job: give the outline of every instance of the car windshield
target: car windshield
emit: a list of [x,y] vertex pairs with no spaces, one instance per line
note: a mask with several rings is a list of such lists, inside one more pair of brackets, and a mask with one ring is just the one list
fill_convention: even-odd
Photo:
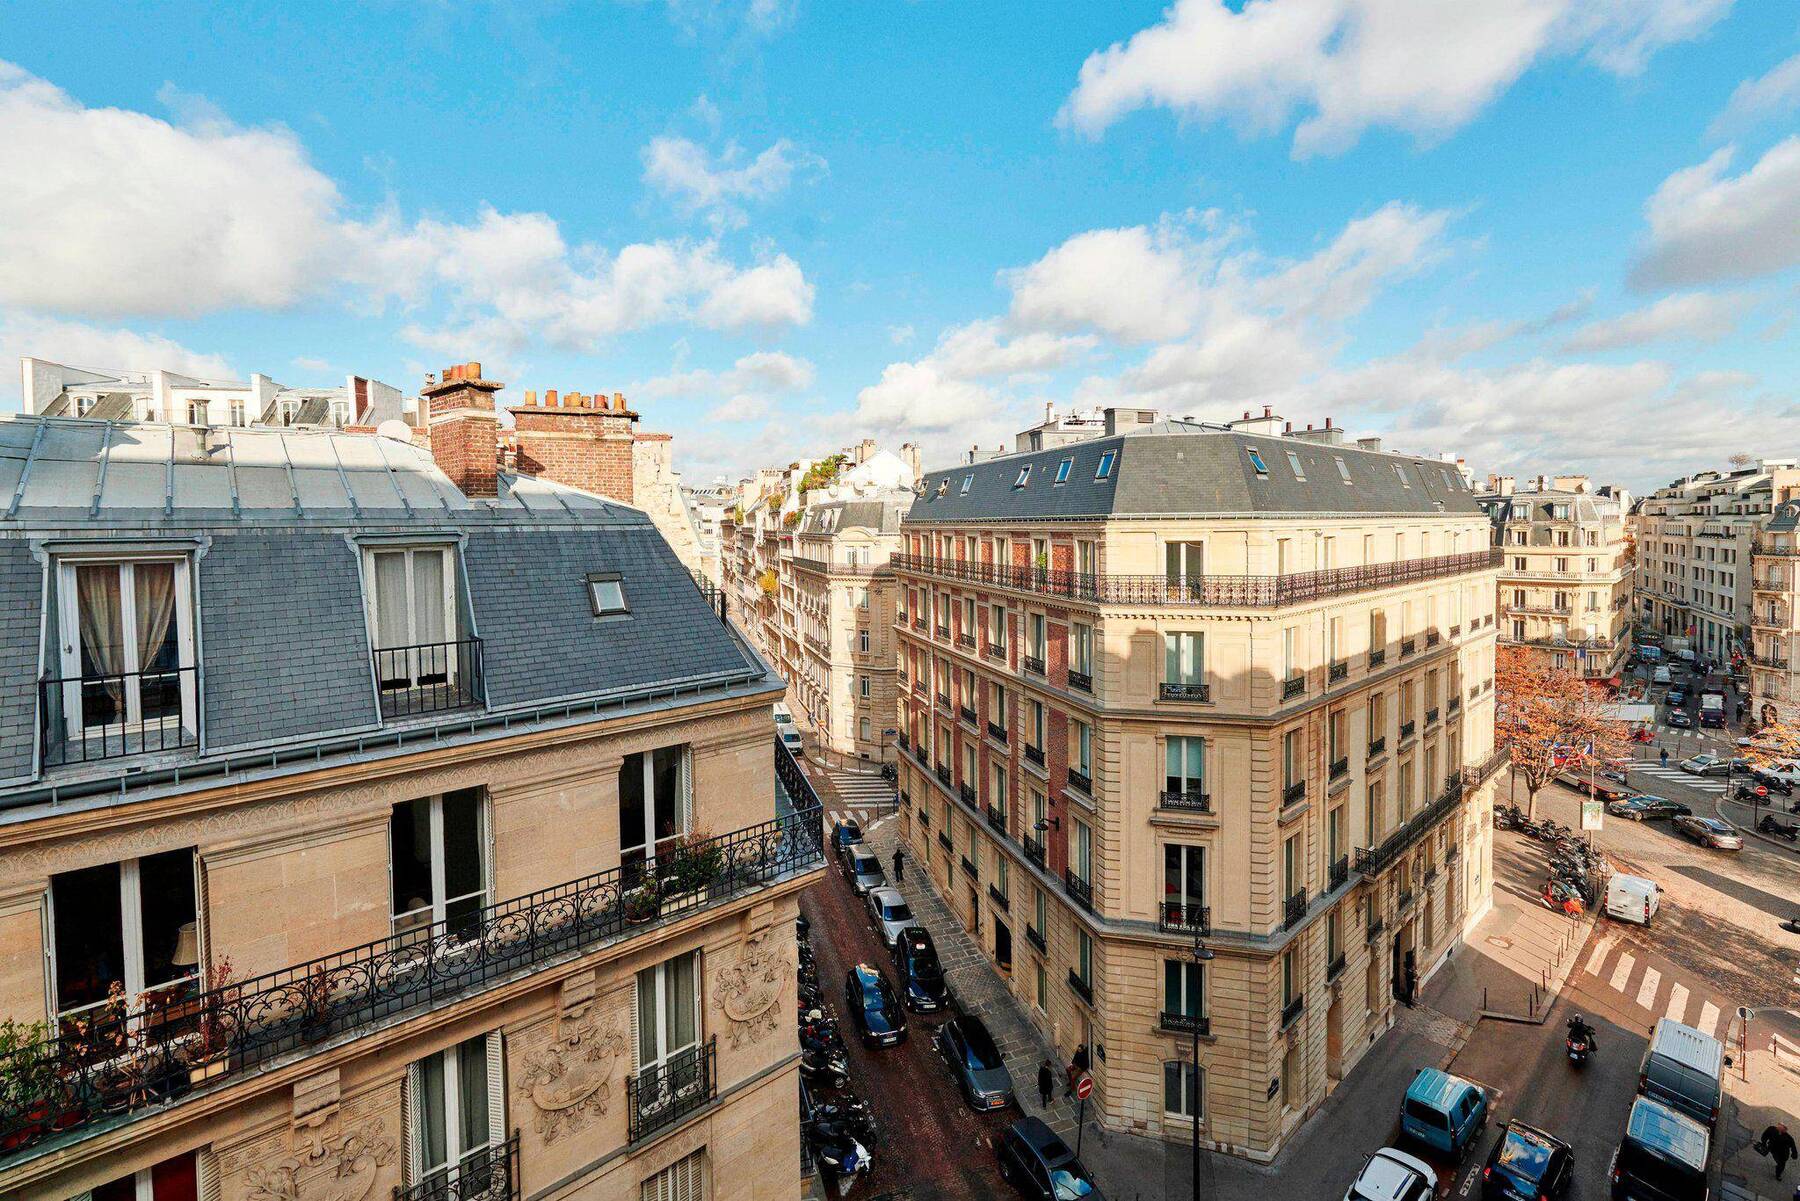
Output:
[[971,1023],[964,1027],[965,1062],[971,1070],[991,1070],[1003,1066],[1001,1055],[985,1027]]
[[1085,1172],[1078,1163],[1052,1169],[1049,1174],[1055,1201],[1072,1201],[1089,1196],[1093,1191],[1093,1186],[1085,1177]]
[[1721,821],[1714,819],[1701,819],[1700,824],[1709,831],[1715,833],[1729,833],[1732,829]]
[[923,977],[934,977],[942,975],[942,970],[933,951],[928,948],[915,948],[908,957],[909,969],[914,976]]
[[908,906],[903,900],[893,902],[883,902],[881,908],[883,919],[890,921],[908,920],[913,916]]
[[852,855],[852,866],[854,871],[859,874],[871,874],[879,871],[879,863],[873,855],[857,853]]
[[1539,1179],[1548,1163],[1551,1151],[1548,1146],[1534,1139],[1521,1135],[1515,1131],[1508,1133],[1502,1143],[1496,1165],[1519,1179],[1535,1182]]

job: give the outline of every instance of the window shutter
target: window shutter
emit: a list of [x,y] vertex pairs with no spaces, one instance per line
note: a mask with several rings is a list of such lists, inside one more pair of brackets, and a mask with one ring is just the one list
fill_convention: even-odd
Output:
[[639,994],[643,987],[641,972],[634,982],[633,995],[629,1010],[629,1034],[632,1068],[634,1075],[641,1068],[640,1051],[640,1025],[639,1021],[640,1003]]
[[422,1070],[420,1064],[416,1062],[408,1065],[403,1092],[402,1105],[402,1131],[406,1157],[406,1183],[409,1187],[423,1178],[423,1170],[419,1132],[415,1128],[420,1108],[422,1084]]
[[209,1148],[203,1148],[196,1153],[196,1193],[197,1201],[220,1201],[222,1184],[215,1153]]
[[692,802],[692,747],[685,747],[681,755],[678,777],[681,803],[681,830],[685,833],[693,830]]
[[508,1136],[508,1127],[505,1108],[506,1093],[504,1074],[504,1049],[502,1033],[497,1030],[486,1035],[486,1073],[490,1145],[503,1144]]

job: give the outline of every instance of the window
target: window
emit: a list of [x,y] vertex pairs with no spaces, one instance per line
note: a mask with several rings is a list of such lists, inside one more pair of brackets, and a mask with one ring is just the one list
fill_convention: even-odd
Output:
[[1297,727],[1286,732],[1283,737],[1282,750],[1284,785],[1290,788],[1303,779],[1305,769],[1303,743],[1303,730]]
[[1203,966],[1188,959],[1166,959],[1164,963],[1164,977],[1162,1007],[1164,1013],[1192,1018],[1205,1016]]
[[1253,469],[1259,478],[1267,478],[1268,469],[1258,449],[1253,447],[1247,447],[1246,451],[1248,458]]
[[1291,946],[1282,954],[1282,1000],[1284,1009],[1299,996],[1300,980],[1298,959],[1296,950]]
[[1095,477],[1097,481],[1110,478],[1116,459],[1116,451],[1109,450],[1102,453],[1097,468]]
[[1394,471],[1402,487],[1407,488],[1411,487],[1410,479],[1404,466],[1400,464],[1394,464]]
[[1028,724],[1029,746],[1042,751],[1045,746],[1046,712],[1043,703],[1035,700],[1028,701]]
[[203,400],[194,400],[187,403],[187,424],[191,426],[206,426],[208,422],[208,403]]
[[1046,893],[1040,888],[1034,887],[1034,925],[1040,935],[1047,935],[1047,920],[1048,906]]
[[858,676],[858,691],[860,699],[869,699],[871,696],[871,681],[869,676],[865,675]]
[[1301,460],[1297,453],[1288,450],[1286,457],[1293,473],[1297,481],[1305,482],[1306,478]]
[[1006,610],[1003,606],[996,604],[990,608],[990,617],[988,641],[993,648],[1000,651],[1004,651],[1006,644],[1007,618]]
[[1328,812],[1326,825],[1327,845],[1327,860],[1333,864],[1345,855],[1345,806],[1339,805]]
[[687,829],[688,785],[687,747],[683,745],[626,755],[619,771],[619,798],[620,862],[628,883],[635,883],[647,862],[672,850],[677,839]]
[[991,766],[988,802],[998,813],[1004,827],[1008,804],[1008,779],[1004,762],[994,762]]
[[858,649],[859,653],[867,654],[870,650],[870,631],[865,629],[858,631]]
[[1164,847],[1164,864],[1163,901],[1165,914],[1174,919],[1193,921],[1205,904],[1204,847],[1169,844]]
[[1086,930],[1076,927],[1077,955],[1077,978],[1090,989],[1092,984],[1093,946],[1091,937]]
[[194,853],[189,848],[54,874],[50,881],[50,918],[52,926],[53,1008],[59,1019],[103,1020],[120,1015],[106,1009],[114,984],[135,1007],[139,993],[152,992],[158,1001],[178,1000],[199,988]]
[[1327,913],[1325,922],[1326,944],[1326,956],[1328,965],[1334,965],[1342,951],[1339,910],[1335,907]]
[[959,490],[959,495],[965,495],[969,493],[971,489],[973,481],[973,474],[966,474],[963,478]]
[[[1046,813],[1046,797],[1044,793],[1036,788],[1032,788],[1029,795],[1030,799],[1030,814],[1032,826],[1032,833],[1034,837],[1041,837],[1042,831],[1048,825]],[[1045,928],[1040,924],[1040,932]]]
[[1076,573],[1086,576],[1096,573],[1097,563],[1095,542],[1088,540],[1079,540],[1075,542],[1076,562]]
[[1071,473],[1074,461],[1072,457],[1060,461],[1057,468],[1054,481],[1056,487],[1065,484]]
[[640,1201],[704,1201],[704,1149],[690,1153],[680,1160],[643,1181],[640,1190]]
[[1328,745],[1328,758],[1331,768],[1335,772],[1339,760],[1347,758],[1347,711],[1341,708],[1329,712],[1327,723]]
[[1353,486],[1354,482],[1350,471],[1344,458],[1340,456],[1334,456],[1334,460],[1339,474],[1344,484]]
[[82,745],[73,757],[88,757],[90,736],[99,735],[97,757],[121,751],[108,749],[119,743],[124,753],[191,743],[198,725],[194,673],[193,610],[187,560],[166,558],[117,562],[62,561],[59,566],[60,624],[66,635],[61,650],[61,701],[67,738]]
[[695,1055],[700,1041],[700,1021],[697,979],[698,951],[678,956],[638,972],[636,979],[636,1006],[634,1016],[637,1068],[640,1074],[657,1067],[678,1068]]
[[380,687],[385,690],[444,684],[452,671],[457,612],[451,551],[445,546],[372,551],[366,557],[367,589],[371,604],[370,623]]
[[1047,639],[1045,618],[1042,614],[1031,613],[1028,622],[1028,641],[1027,656],[1042,662],[1045,658]]
[[1387,644],[1387,637],[1385,613],[1382,609],[1372,609],[1370,613],[1369,636],[1369,648],[1371,652],[1384,652]]
[[1091,626],[1077,622],[1070,625],[1070,664],[1071,670],[1091,676],[1093,667],[1093,632]]
[[1198,631],[1177,631],[1164,633],[1164,683],[1196,685],[1204,682],[1204,634]]
[[1035,963],[1035,1006],[1041,1013],[1047,1011],[1047,974],[1044,963],[1040,960]]
[[1075,734],[1074,760],[1071,766],[1085,776],[1092,778],[1092,729],[1087,723],[1077,720],[1071,720],[1071,726]]
[[1291,897],[1303,891],[1304,887],[1304,863],[1301,850],[1300,835],[1296,833],[1283,840],[1283,897]]
[[1019,489],[1024,488],[1028,483],[1032,468],[1028,463],[1020,468],[1014,482],[1013,489]]
[[197,1201],[199,1195],[196,1153],[190,1152],[157,1163],[153,1166],[113,1180],[76,1195],[79,1201]]
[[1078,819],[1072,819],[1072,834],[1071,867],[1077,877],[1085,881],[1092,882],[1092,839],[1090,826]]
[[504,1097],[499,1033],[479,1035],[409,1065],[407,1081],[408,1103],[406,1110],[408,1179],[413,1186],[428,1185],[432,1195],[458,1195],[457,1182],[465,1175],[484,1182],[490,1167],[489,1149],[505,1142]]
[[1164,1061],[1164,1110],[1166,1115],[1198,1121],[1202,1117],[1201,1100],[1201,1070],[1197,1064],[1181,1060]]
[[1183,587],[1191,583],[1197,588],[1204,574],[1204,544],[1200,542],[1171,542],[1165,544],[1165,579],[1170,586]]
[[1204,773],[1204,757],[1205,743],[1203,738],[1190,736],[1168,736],[1165,741],[1166,775],[1165,790],[1173,794],[1203,793],[1205,788]]
[[859,719],[859,739],[864,742],[868,742],[871,738],[871,734],[872,728],[870,719],[866,716]]
[[445,921],[453,937],[462,940],[478,932],[480,915],[489,898],[487,885],[489,850],[486,807],[481,789],[470,788],[401,802],[391,810],[389,831],[392,929],[400,935]]
[[240,427],[248,425],[246,407],[246,402],[239,398],[232,398],[228,403],[229,420],[231,425]]
[[1384,813],[1383,783],[1379,780],[1368,784],[1365,805],[1365,836],[1371,846],[1376,845],[1383,831]]

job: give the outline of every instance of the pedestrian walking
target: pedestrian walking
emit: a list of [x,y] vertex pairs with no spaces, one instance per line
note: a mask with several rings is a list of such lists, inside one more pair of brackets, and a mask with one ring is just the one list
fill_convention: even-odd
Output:
[[1086,1044],[1078,1046],[1067,1069],[1066,1096],[1073,1097],[1075,1085],[1088,1070],[1090,1065],[1089,1053]]
[[1041,1107],[1048,1109],[1053,1099],[1054,1089],[1054,1070],[1050,1060],[1046,1058],[1042,1062],[1038,1070],[1037,1081]]
[[1403,1001],[1408,1008],[1415,1008],[1418,979],[1416,968],[1409,962],[1405,968],[1404,979],[1404,992]]
[[1777,1180],[1782,1179],[1787,1162],[1800,1152],[1793,1137],[1784,1123],[1777,1123],[1765,1129],[1756,1146],[1759,1151],[1771,1157],[1774,1162],[1774,1173]]
[[892,862],[896,886],[904,881],[904,858],[902,850],[897,846],[893,853]]
[[1660,752],[1660,762],[1662,767],[1666,769],[1669,759],[1669,752],[1667,748],[1663,747]]

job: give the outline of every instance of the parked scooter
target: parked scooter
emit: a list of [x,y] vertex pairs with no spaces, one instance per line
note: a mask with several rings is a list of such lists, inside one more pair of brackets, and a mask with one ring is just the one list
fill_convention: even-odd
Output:
[[808,1148],[820,1170],[836,1188],[838,1197],[847,1196],[859,1178],[869,1172],[872,1166],[872,1157],[866,1148],[847,1130],[837,1123],[814,1121],[803,1132]]
[[833,1090],[845,1088],[849,1084],[848,1061],[844,1054],[804,1048],[801,1053],[800,1072],[803,1079],[810,1085]]
[[879,1142],[878,1127],[867,1102],[853,1096],[846,1096],[838,1100],[822,1102],[814,1106],[813,1115],[818,1121],[832,1123],[840,1127],[866,1146]]
[[1771,815],[1764,815],[1758,825],[1758,831],[1768,836],[1784,838],[1790,842],[1800,841],[1800,825],[1784,821]]
[[1546,907],[1572,917],[1580,917],[1585,909],[1585,901],[1578,887],[1570,882],[1552,877],[1547,880],[1539,897]]

